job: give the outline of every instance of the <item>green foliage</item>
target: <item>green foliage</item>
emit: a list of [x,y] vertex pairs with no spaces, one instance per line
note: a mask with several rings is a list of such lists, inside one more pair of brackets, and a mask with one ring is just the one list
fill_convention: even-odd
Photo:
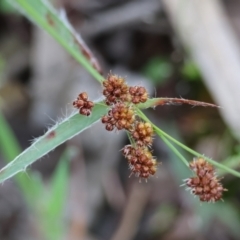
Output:
[[[63,210],[66,203],[66,198],[68,189],[69,171],[69,160],[76,149],[67,149],[63,155],[53,175],[47,190],[44,186],[44,184],[39,174],[30,172],[28,176],[24,173],[28,166],[66,141],[90,127],[100,119],[108,111],[108,107],[101,102],[97,102],[90,117],[80,115],[76,112],[67,117],[47,131],[44,135],[34,141],[30,147],[20,154],[20,148],[11,130],[2,116],[0,114],[0,146],[4,156],[9,162],[4,168],[0,170],[0,183],[22,171],[21,175],[17,174],[16,179],[23,191],[24,195],[32,208],[35,210],[43,235],[48,239],[59,239],[64,235],[65,229],[63,222]],[[101,83],[103,78],[95,69],[83,53],[79,44],[79,37],[70,25],[62,12],[57,12],[46,0],[9,0],[17,9],[56,39],[72,57],[82,65],[97,81]],[[140,109],[151,108],[158,99],[149,99],[145,104],[139,104],[136,108],[138,116],[147,122],[151,123],[153,127],[156,133],[166,144],[171,150],[184,164],[179,161],[174,161],[175,172],[178,178],[182,179],[189,175],[188,161],[184,151],[185,151],[196,157],[202,157],[220,169],[220,174],[230,173],[240,178],[240,173],[232,169],[239,165],[239,156],[229,159],[223,164],[217,162],[196,152],[169,135],[163,130],[152,124]],[[198,202],[196,208],[204,224],[209,223],[210,216],[214,215],[218,215],[226,224],[232,228],[234,232],[239,233],[237,216],[230,204],[225,205],[217,204],[210,208],[200,207]],[[167,61],[160,58],[153,58],[146,66],[144,70],[145,75],[158,84],[163,83],[173,72],[171,64]],[[185,64],[182,72],[188,79],[195,80],[200,76],[196,66],[190,62]],[[175,160],[175,155],[171,158]],[[175,214],[171,213],[171,218]]]
[[157,57],[153,58],[146,64],[146,65],[143,70],[144,75],[151,79],[155,85],[159,85],[164,83],[172,74],[173,72],[173,68],[170,62],[165,59]]
[[1,0],[0,3],[0,12],[7,14],[15,12],[15,9],[9,4],[7,0]]
[[188,60],[186,61],[185,61],[183,66],[181,70],[181,72],[185,79],[193,81],[197,81],[197,80],[201,79],[201,74],[197,66],[196,65],[193,61]]
[[[1,128],[0,135],[0,146],[1,152],[4,158],[7,162],[11,162],[15,157],[21,153],[21,149],[16,139],[12,130],[1,113],[0,114],[0,130]],[[29,195],[29,189],[32,186],[27,175],[17,175],[16,178],[18,184],[22,190],[25,196]]]
[[94,78],[100,82],[103,80],[103,77],[94,69],[89,61],[83,53],[81,49],[81,45],[83,41],[81,38],[71,26],[66,17],[64,11],[57,12],[50,4],[47,0],[8,0],[8,2],[12,4],[18,11],[22,12],[25,16],[31,20],[37,25],[42,28],[47,32],[59,43],[64,47],[69,54],[87,70]]
[[40,189],[39,193],[43,194],[38,200],[37,198],[35,204],[35,209],[37,209],[37,214],[40,218],[39,217],[39,222],[43,232],[47,237],[47,239],[61,239],[64,235],[66,228],[66,224],[64,224],[64,208],[66,204],[66,200],[68,195],[69,179],[69,160],[71,156],[76,152],[75,149],[69,148],[64,152],[61,158],[57,167],[52,177],[49,187],[44,192]]
[[72,114],[68,117],[66,117],[63,121],[58,123],[47,131],[44,135],[34,141],[32,145],[19,155],[11,162],[3,168],[0,172],[0,182],[2,182],[18,173],[19,172],[26,171],[27,167],[34,162],[67,140],[73,137],[88,128],[94,123],[98,121],[107,111],[107,106],[101,103],[96,103],[91,116],[87,117],[79,114],[78,112]]
[[[69,178],[68,161],[73,154],[75,154],[76,150],[69,147],[64,153],[61,158],[57,167],[53,175],[50,183],[48,188],[46,189],[45,185],[40,176],[37,172],[29,172],[28,174],[24,174],[16,175],[15,178],[16,181],[22,191],[23,196],[31,208],[35,213],[39,222],[40,229],[41,233],[49,239],[60,239],[64,232],[63,213],[64,207],[66,202],[66,198],[68,189],[68,180]],[[5,160],[10,161],[20,153],[20,147],[10,127],[7,123],[2,115],[0,113],[0,127],[2,131],[0,131],[0,148]]]
[[[60,144],[71,138],[85,129],[90,127],[94,123],[100,119],[108,110],[107,106],[101,103],[97,103],[90,117],[80,116],[77,112],[61,122],[56,124],[53,128],[49,129],[43,136],[38,139],[28,148],[0,171],[0,183],[7,179],[22,171],[26,171],[26,168],[35,161],[43,156]],[[89,62],[89,60],[80,48],[84,45],[79,37],[70,25],[63,13],[57,13],[47,1],[43,0],[27,1],[29,0],[9,0],[18,10],[22,12],[30,19],[45,30],[59,42],[78,62],[82,64],[97,81],[102,82],[103,78]],[[221,169],[236,176],[240,177],[240,173],[226,166],[200,154],[189,148],[172,137],[154,125],[153,126],[155,131],[163,140],[180,158],[186,165],[188,165],[187,161],[173,145],[174,144],[181,148],[198,157],[203,157],[212,164]],[[171,73],[171,67],[168,63],[164,62],[160,59],[154,59],[145,70],[147,74],[151,75],[153,79],[163,79],[169,77]],[[137,108],[136,108],[138,115],[147,122],[150,122],[143,113]],[[154,101],[150,99],[147,103],[139,106],[143,108],[150,107],[149,102]]]

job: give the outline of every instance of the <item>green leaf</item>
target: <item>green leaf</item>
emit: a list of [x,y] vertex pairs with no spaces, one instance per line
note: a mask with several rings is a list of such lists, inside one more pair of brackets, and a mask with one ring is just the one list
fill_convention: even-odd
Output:
[[[0,149],[5,161],[8,162],[12,161],[21,151],[21,149],[13,132],[11,128],[7,122],[2,114],[0,112],[0,130],[1,128],[0,135]],[[23,175],[17,175],[15,179],[16,179],[17,183],[23,192],[25,194],[23,194],[26,199],[26,200],[30,200],[30,198],[36,190],[36,188],[34,184],[33,186],[33,182],[35,182],[35,174],[30,174],[29,176],[25,174]]]
[[68,53],[86,69],[94,78],[100,82],[102,82],[103,78],[96,69],[97,63],[93,56],[90,60],[89,57],[90,51],[87,47],[80,36],[72,27],[68,21],[64,12],[63,11],[59,12],[56,11],[47,0],[8,0],[16,9],[23,13],[23,14],[37,25],[42,28],[47,32],[68,51]]
[[6,14],[15,12],[11,5],[6,1],[8,0],[1,0],[0,3],[0,12],[5,13]]
[[89,117],[84,116],[77,113],[76,112],[63,120],[59,123],[58,123],[50,129],[42,136],[34,141],[32,145],[15,158],[15,159],[0,170],[0,183],[13,176],[19,172],[25,171],[28,166],[67,140],[73,137],[91,126],[92,124],[97,122],[103,115],[107,113],[108,107],[101,102],[99,103],[95,103],[92,113]]
[[10,127],[2,114],[0,112],[0,130],[1,128],[0,135],[0,147],[4,157],[5,160],[9,162],[17,156],[21,151],[20,147]]
[[[63,218],[65,203],[66,205],[66,199],[68,195],[67,193],[69,184],[69,161],[72,155],[76,153],[76,149],[69,147],[65,151],[62,155],[57,167],[52,177],[50,185],[49,191],[41,197],[40,201],[42,202],[41,207],[39,210],[39,214],[41,218],[40,220],[42,227],[43,231],[47,237],[47,239],[61,239],[64,233],[66,226],[64,223],[64,218]],[[36,207],[40,207],[38,203]]]
[[48,200],[48,205],[47,209],[50,216],[54,217],[62,211],[65,201],[67,194],[68,185],[69,171],[68,167],[69,165],[70,156],[73,149],[69,148],[63,153],[63,154],[54,173],[52,177],[51,184],[51,195],[49,199]]

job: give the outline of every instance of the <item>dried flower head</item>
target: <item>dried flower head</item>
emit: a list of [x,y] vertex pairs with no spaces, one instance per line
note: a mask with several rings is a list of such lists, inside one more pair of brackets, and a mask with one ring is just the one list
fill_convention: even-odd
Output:
[[91,113],[92,109],[94,105],[94,103],[93,102],[88,100],[88,96],[86,92],[82,92],[84,93],[80,93],[77,98],[73,103],[73,106],[78,109],[79,109],[79,113],[83,115],[89,116]]
[[146,102],[148,98],[148,94],[145,88],[141,86],[135,86],[133,87],[129,87],[129,92],[132,98],[131,102],[135,104],[142,103]]
[[216,173],[212,165],[209,163],[203,158],[199,157],[200,158],[194,158],[194,159],[189,165],[190,168],[194,171],[197,176],[195,177],[189,178],[185,180],[185,184],[191,191],[191,193],[199,197],[200,201],[207,202],[214,202],[218,201],[222,199],[223,191],[227,191],[227,189],[223,188],[222,184],[221,184],[219,179],[216,177]]
[[153,139],[153,129],[151,124],[143,122],[138,121],[134,110],[135,108],[134,104],[142,103],[146,101],[148,97],[147,92],[145,88],[140,86],[130,87],[125,83],[125,79],[115,75],[109,74],[108,78],[103,81],[103,95],[105,96],[105,100],[106,104],[110,106],[109,114],[102,116],[102,122],[105,126],[106,130],[111,131],[115,129],[120,130],[126,129],[131,135],[132,140],[135,141],[134,147],[130,145],[123,148],[123,152],[124,156],[128,159],[129,166],[131,170],[131,173],[141,178],[147,178],[155,174],[157,169],[157,162],[153,157],[148,147],[152,145]]
[[131,132],[132,136],[136,142],[137,144],[137,145],[141,146],[145,145],[146,146],[150,146],[152,144],[153,140],[153,129],[151,124],[147,122],[137,122],[133,131]]
[[102,117],[102,123],[105,124],[106,124],[106,130],[111,131],[115,128],[116,128],[119,130],[125,129],[130,130],[135,120],[135,114],[131,106],[127,106],[126,104],[120,102],[116,104],[109,110],[108,114]]
[[128,145],[123,148],[123,155],[127,158],[132,175],[133,174],[141,178],[145,178],[146,179],[151,176],[152,176],[156,173],[157,169],[157,162],[153,157],[151,153],[148,148],[144,147],[143,148],[139,147],[133,147],[130,145]]
[[130,96],[128,92],[129,87],[128,86],[125,82],[125,79],[117,76],[115,75],[109,74],[108,78],[107,79],[103,81],[103,85],[104,89],[103,90],[103,94],[106,98],[105,102],[106,102],[107,105],[111,105],[116,103],[119,101],[126,102],[124,101],[129,101],[129,98]]

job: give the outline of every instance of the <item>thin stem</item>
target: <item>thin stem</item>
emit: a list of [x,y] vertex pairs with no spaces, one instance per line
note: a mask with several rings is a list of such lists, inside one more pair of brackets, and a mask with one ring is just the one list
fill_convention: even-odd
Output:
[[162,130],[160,129],[155,125],[151,123],[151,122],[146,116],[140,109],[137,109],[138,114],[141,118],[147,122],[148,122],[152,125],[154,129],[158,134],[160,137],[163,136],[165,137],[179,146],[190,153],[198,157],[201,157],[205,159],[210,163],[215,166],[221,169],[222,169],[227,172],[238,177],[240,177],[240,173],[226,166],[211,159],[191,149],[178,141],[172,137]]
[[[223,164],[225,164],[225,166],[229,167],[235,169],[233,168],[238,168],[240,165],[240,156],[238,155],[236,156],[234,156],[229,158],[224,161],[223,160]],[[218,171],[218,175],[222,175],[226,174],[226,171],[222,169]]]
[[182,161],[188,168],[189,166],[188,162],[180,152],[169,142],[165,136],[161,135],[160,136],[165,143]]
[[135,146],[134,140],[133,139],[129,132],[130,131],[126,131],[128,137],[131,144],[131,145]]

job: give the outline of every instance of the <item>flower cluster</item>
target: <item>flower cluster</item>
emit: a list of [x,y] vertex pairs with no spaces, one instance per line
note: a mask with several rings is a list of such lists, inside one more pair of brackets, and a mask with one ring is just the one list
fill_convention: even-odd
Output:
[[132,133],[132,136],[136,142],[138,146],[151,146],[153,141],[153,129],[151,124],[146,122],[137,122],[134,129],[131,133]]
[[108,114],[102,117],[102,123],[105,124],[106,124],[106,130],[111,131],[115,128],[117,128],[118,130],[127,129],[125,130],[130,130],[133,123],[134,123],[135,119],[135,115],[133,110],[131,106],[128,106],[121,102],[117,102],[109,111]]
[[94,105],[94,103],[93,102],[88,100],[88,96],[86,92],[82,92],[84,93],[80,93],[77,98],[73,103],[73,106],[78,109],[79,109],[79,113],[83,115],[89,116],[91,113],[92,109]]
[[123,155],[127,158],[131,172],[137,176],[143,178],[147,179],[150,176],[155,174],[157,169],[157,162],[153,157],[151,153],[148,148],[134,147],[130,145],[128,145],[123,148]]
[[129,87],[129,92],[131,96],[131,99],[132,103],[136,104],[141,103],[145,103],[148,98],[148,94],[145,88],[141,86],[135,86],[133,87]]
[[189,165],[189,167],[193,170],[196,175],[196,177],[189,178],[185,180],[185,184],[191,191],[191,193],[199,197],[200,201],[207,202],[215,202],[221,199],[222,199],[223,191],[227,191],[228,190],[224,189],[218,178],[216,177],[216,173],[212,165],[202,158],[195,158]]
[[[120,130],[124,130],[128,132],[131,145],[126,145],[122,150],[123,155],[127,159],[131,173],[138,177],[146,179],[156,174],[158,164],[156,160],[152,155],[151,148],[153,141],[154,129],[150,123],[140,120],[136,113],[137,107],[134,105],[146,102],[148,98],[148,94],[145,88],[141,86],[128,86],[126,83],[124,78],[109,74],[106,80],[103,81],[103,94],[105,97],[105,102],[110,108],[107,114],[102,117],[102,123],[105,124],[106,131]],[[192,194],[199,197],[200,201],[207,202],[215,202],[221,200],[224,191],[227,191],[222,185],[219,178],[217,178],[216,173],[212,165],[203,158],[199,157],[194,159],[189,165],[190,169],[196,174],[196,176],[186,179],[184,185],[186,185]],[[79,110],[79,113],[84,115],[89,116],[94,105],[93,101],[89,101],[87,93],[83,92],[78,95],[77,99],[73,102],[73,106]]]
[[129,91],[128,86],[125,82],[124,78],[119,77],[115,75],[112,75],[110,74],[107,79],[103,81],[104,91],[103,89],[103,94],[106,98],[105,101],[107,105],[112,105],[118,102],[124,102],[129,100]]
[[115,129],[120,130],[124,129],[127,130],[133,143],[132,145],[128,145],[123,148],[123,155],[127,158],[131,172],[131,174],[134,174],[139,177],[147,179],[150,176],[155,175],[157,167],[157,161],[153,158],[149,148],[152,144],[153,140],[153,129],[150,123],[143,122],[139,121],[135,113],[135,104],[147,102],[148,94],[145,88],[141,86],[137,86],[129,87],[126,83],[124,79],[115,75],[110,74],[107,79],[103,81],[103,94],[105,97],[105,103],[111,107],[107,115],[102,117],[102,122],[105,126],[106,130],[111,131]]

